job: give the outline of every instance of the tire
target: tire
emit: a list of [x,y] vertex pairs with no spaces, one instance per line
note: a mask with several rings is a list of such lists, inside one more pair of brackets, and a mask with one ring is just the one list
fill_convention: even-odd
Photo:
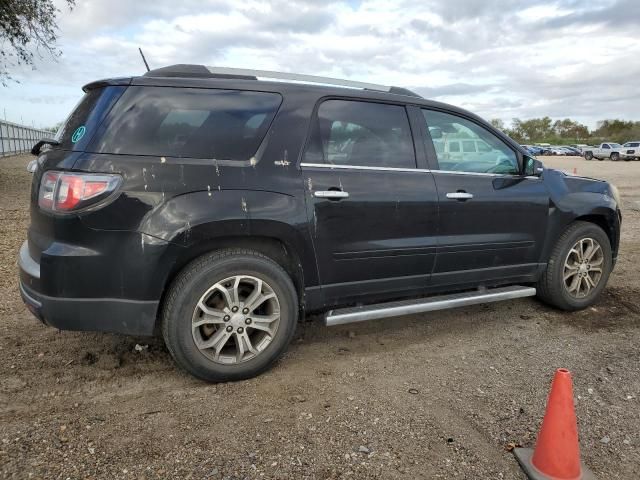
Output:
[[620,156],[618,155],[620,154],[615,152],[610,155],[611,162],[612,161],[618,161]]
[[586,152],[584,155],[585,159],[588,161],[592,160],[594,158],[592,152]]
[[[197,378],[210,382],[236,381],[256,376],[268,369],[286,349],[294,334],[298,318],[298,297],[291,279],[282,267],[269,258],[255,251],[244,249],[226,249],[207,254],[195,260],[182,271],[172,283],[168,290],[161,314],[162,334],[166,345],[177,365]],[[222,350],[206,347],[206,342],[212,342],[219,338]],[[266,298],[261,302],[254,300],[255,306],[248,312],[254,294],[259,298]],[[205,324],[193,327],[194,322],[201,322]],[[258,316],[265,321],[255,320]],[[205,315],[204,306],[209,314]]]
[[[583,309],[593,304],[597,299],[606,285],[612,268],[612,257],[610,241],[605,232],[598,226],[589,222],[577,221],[569,226],[556,242],[551,254],[545,271],[536,285],[538,297],[544,302],[562,310],[573,311]],[[589,243],[587,239],[594,240],[600,246],[601,258],[601,272],[595,286],[590,288],[588,293],[582,297],[572,294],[564,280],[565,271],[565,263],[572,266],[578,264],[576,253],[570,253],[575,246],[581,239],[588,248]],[[592,258],[589,262],[593,263],[585,273],[592,280],[597,274],[596,260]],[[566,281],[572,286],[574,281],[580,281],[579,288],[586,287],[585,281],[573,276]],[[594,258],[598,253],[598,249],[594,253]]]

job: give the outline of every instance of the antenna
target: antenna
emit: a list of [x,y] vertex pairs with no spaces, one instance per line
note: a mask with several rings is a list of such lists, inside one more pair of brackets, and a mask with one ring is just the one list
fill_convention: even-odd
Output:
[[139,51],[143,61],[147,70],[148,73],[150,70],[149,66],[143,53],[140,47],[139,46]]

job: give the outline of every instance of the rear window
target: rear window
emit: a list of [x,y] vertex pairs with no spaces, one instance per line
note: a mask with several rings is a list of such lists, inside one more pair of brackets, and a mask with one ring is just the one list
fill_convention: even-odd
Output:
[[108,87],[92,89],[85,94],[81,99],[67,119],[61,124],[54,138],[60,143],[60,148],[70,150],[84,150],[91,138],[95,133],[102,120],[116,101],[124,91],[126,87],[120,86],[108,86]]
[[129,87],[104,123],[101,136],[94,148],[101,153],[217,159],[222,160],[248,160],[255,154],[271,123],[281,102],[280,94],[262,92],[164,87]]

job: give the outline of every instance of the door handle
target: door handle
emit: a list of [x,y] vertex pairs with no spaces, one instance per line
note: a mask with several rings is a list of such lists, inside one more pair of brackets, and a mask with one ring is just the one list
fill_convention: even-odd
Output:
[[451,192],[446,194],[446,197],[450,199],[465,200],[471,199],[473,198],[473,194],[466,192]]
[[337,200],[349,197],[349,193],[344,191],[338,190],[329,190],[325,191],[314,191],[314,197],[319,198],[323,198]]

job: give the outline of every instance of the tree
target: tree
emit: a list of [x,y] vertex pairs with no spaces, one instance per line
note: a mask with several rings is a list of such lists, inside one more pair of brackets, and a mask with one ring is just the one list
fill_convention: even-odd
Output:
[[500,119],[491,119],[490,122],[492,126],[499,130],[503,131],[505,130],[505,126],[503,121]]
[[617,119],[606,119],[598,122],[598,126],[596,130],[593,131],[593,136],[602,141],[612,141],[622,143],[631,140],[637,140],[640,136],[640,122],[628,121]]
[[[54,4],[53,0],[0,0],[0,81],[6,86],[6,80],[10,79],[9,68],[20,64],[33,65],[35,53],[40,57],[42,51],[54,57],[59,57],[60,51],[55,47],[58,36],[56,18],[59,11]],[[64,0],[71,9],[74,5],[76,0]]]
[[567,118],[563,120],[557,120],[553,125],[553,129],[558,137],[574,139],[578,141],[586,139],[589,135],[588,127],[570,119]]

